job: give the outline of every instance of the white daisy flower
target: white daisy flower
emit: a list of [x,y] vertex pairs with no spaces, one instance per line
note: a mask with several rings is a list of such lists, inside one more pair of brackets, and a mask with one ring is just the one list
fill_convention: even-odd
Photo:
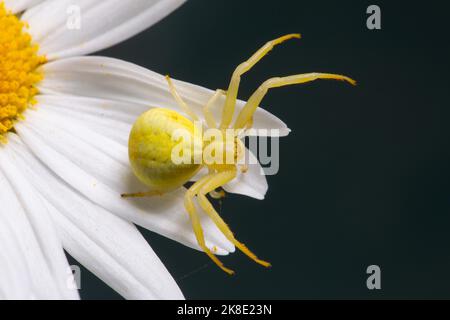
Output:
[[[137,117],[151,107],[157,106],[181,111],[169,91],[163,76],[130,63],[106,57],[81,57],[120,42],[151,26],[182,4],[184,0],[0,0],[0,136],[3,141],[0,148],[0,298],[43,299],[77,299],[79,294],[68,286],[69,267],[62,248],[126,299],[182,299],[183,295],[172,277],[134,225],[139,225],[193,248],[200,249],[183,205],[184,188],[160,197],[144,199],[122,199],[119,194],[129,191],[141,191],[145,188],[132,173],[128,161],[127,142],[130,130]],[[263,199],[267,189],[267,183],[259,165],[251,165],[250,169],[225,187],[226,191]],[[180,81],[173,81],[181,96],[198,114],[214,93],[210,90]],[[207,247],[216,249],[215,254],[225,255],[236,250],[209,218],[204,215],[202,222]],[[253,128],[278,129],[281,136],[289,134],[289,128],[280,120],[259,107],[253,118]],[[73,30],[68,26],[68,8],[81,12],[81,21],[74,21]],[[241,110],[245,102],[238,101],[236,109]],[[221,113],[214,108],[217,119]]]

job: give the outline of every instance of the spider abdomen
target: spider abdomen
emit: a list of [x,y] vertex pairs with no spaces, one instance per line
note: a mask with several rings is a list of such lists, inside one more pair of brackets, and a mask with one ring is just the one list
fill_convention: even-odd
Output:
[[194,123],[188,119],[176,112],[171,110],[159,108],[153,108],[141,115],[134,124],[130,134],[129,143],[129,157],[131,166],[134,173],[140,181],[147,185],[151,190],[164,191],[168,191],[181,186],[190,180],[190,178],[196,174],[201,165],[194,163],[193,159],[184,163],[178,163],[173,161],[173,156],[174,148],[181,142],[177,139],[174,139],[174,133],[178,130],[191,137],[180,143],[189,143],[193,141],[194,129]]

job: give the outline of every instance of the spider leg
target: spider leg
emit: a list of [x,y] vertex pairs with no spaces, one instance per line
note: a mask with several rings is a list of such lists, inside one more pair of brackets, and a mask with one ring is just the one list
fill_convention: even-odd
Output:
[[218,89],[210,99],[207,103],[203,109],[203,113],[204,113],[207,124],[209,128],[217,128],[217,123],[212,113],[211,114],[211,109],[214,104],[220,96],[221,95],[226,95],[226,91],[219,89]]
[[246,164],[240,166],[241,173],[242,173],[244,174],[248,172],[249,168],[250,167]]
[[204,177],[192,185],[188,190],[185,195],[184,202],[187,212],[188,211],[191,221],[194,233],[196,237],[197,241],[199,245],[212,261],[224,271],[230,275],[234,274],[234,271],[225,267],[221,261],[216,257],[206,245],[203,230],[200,221],[199,216],[194,204],[193,200],[197,193],[199,188],[215,174],[209,174]]
[[216,173],[206,180],[200,188],[197,195],[199,203],[202,208],[213,221],[219,229],[225,236],[232,243],[242,252],[257,263],[263,266],[268,267],[272,266],[268,262],[261,260],[253,253],[242,243],[237,240],[228,226],[220,216],[209,201],[206,196],[207,193],[227,183],[232,180],[236,177],[236,168],[234,165],[232,169]]
[[192,121],[194,121],[198,120],[198,118],[194,111],[188,106],[178,93],[171,79],[168,75],[166,75],[166,79],[168,83],[170,92],[178,104],[186,114],[190,117]]
[[267,93],[269,89],[279,87],[310,82],[319,79],[330,79],[346,81],[356,86],[356,82],[352,79],[348,77],[340,75],[323,73],[310,73],[306,74],[302,74],[283,77],[272,78],[264,82],[253,94],[249,99],[244,107],[240,112],[233,128],[238,129],[244,128],[252,119],[254,113],[262,100]]
[[214,190],[210,192],[209,193],[210,196],[215,199],[221,199],[225,197],[226,195],[225,191],[222,189],[218,190]]
[[163,194],[163,192],[159,191],[149,191],[147,192],[142,192],[125,194],[121,194],[121,197],[124,198],[134,198],[145,197],[158,196],[162,196]]
[[237,67],[233,73],[229,86],[226,97],[225,106],[224,106],[220,128],[223,129],[227,128],[231,124],[234,113],[237,96],[240,82],[241,76],[248,71],[258,62],[269,52],[277,45],[287,40],[294,38],[300,38],[300,34],[289,34],[268,42],[262,47],[249,59],[245,62],[241,64]]
[[[209,193],[210,196],[215,199],[221,199],[225,197],[226,195],[225,191],[222,189],[218,190],[214,190],[210,192]],[[213,168],[209,168],[208,170],[210,175],[211,175],[216,172]]]

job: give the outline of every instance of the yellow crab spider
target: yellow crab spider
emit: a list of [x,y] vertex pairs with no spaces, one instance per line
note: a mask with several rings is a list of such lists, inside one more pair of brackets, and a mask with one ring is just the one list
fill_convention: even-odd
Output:
[[[171,155],[178,142],[173,139],[173,133],[177,130],[182,129],[188,132],[193,140],[198,139],[194,134],[194,121],[198,120],[197,116],[178,94],[175,87],[168,76],[166,76],[171,93],[189,119],[177,112],[162,108],[153,108],[141,115],[134,124],[129,139],[129,158],[132,169],[137,178],[149,187],[150,191],[146,192],[121,195],[125,197],[139,197],[159,195],[180,187],[189,181],[203,167],[208,167],[209,173],[193,184],[187,191],[184,198],[184,204],[191,220],[194,233],[200,247],[221,269],[231,275],[235,272],[224,266],[220,260],[213,254],[213,249],[206,247],[202,226],[193,200],[197,199],[199,205],[212,220],[229,241],[233,243],[237,248],[254,261],[266,267],[271,266],[268,262],[261,260],[243,244],[237,240],[230,229],[217,212],[206,196],[208,193],[214,198],[219,198],[223,196],[223,191],[219,192],[215,190],[236,178],[238,162],[243,156],[245,147],[239,138],[238,133],[251,127],[253,114],[268,91],[272,88],[304,83],[320,79],[328,79],[343,80],[355,85],[355,81],[345,76],[325,73],[312,73],[273,78],[264,82],[253,94],[237,116],[235,123],[231,125],[234,113],[241,76],[248,71],[261,59],[278,44],[293,38],[300,38],[300,34],[289,34],[269,42],[262,47],[249,59],[237,67],[233,74],[227,91],[217,90],[203,110],[207,126],[222,131],[232,128],[236,133],[233,140],[234,153],[231,162],[211,163],[197,163],[193,161],[189,163],[173,163]],[[214,103],[222,94],[226,97],[221,119],[218,125],[210,110]],[[201,148],[205,148],[218,141],[210,141]]]

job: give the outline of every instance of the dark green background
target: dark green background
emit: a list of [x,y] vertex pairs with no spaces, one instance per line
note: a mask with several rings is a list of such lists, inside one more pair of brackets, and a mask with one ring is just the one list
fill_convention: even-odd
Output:
[[[261,256],[273,262],[273,268],[268,270],[258,266],[239,253],[223,258],[224,263],[238,272],[231,278],[213,265],[205,255],[147,231],[143,233],[177,281],[187,298],[288,298],[450,298],[450,150],[448,146],[450,110],[448,101],[449,85],[449,56],[448,10],[431,1],[415,4],[410,1],[375,1],[382,9],[382,31],[371,31],[366,28],[366,8],[372,1],[220,1],[192,0],[163,21],[140,35],[100,54],[128,60],[163,74],[211,88],[226,88],[233,69],[265,42],[286,33],[301,32],[305,38],[280,46],[243,78],[240,97],[244,99],[265,79],[274,76],[315,71],[342,73],[357,79],[360,86],[353,88],[342,83],[324,81],[272,91],[263,102],[273,113],[286,122],[292,130],[291,135],[281,140],[280,173],[269,178],[269,190],[265,201],[230,195],[223,203],[222,213],[238,236]],[[83,268],[81,297],[89,299],[121,298]],[[366,288],[366,267],[372,264],[380,265],[382,273],[382,290],[370,291]]]

